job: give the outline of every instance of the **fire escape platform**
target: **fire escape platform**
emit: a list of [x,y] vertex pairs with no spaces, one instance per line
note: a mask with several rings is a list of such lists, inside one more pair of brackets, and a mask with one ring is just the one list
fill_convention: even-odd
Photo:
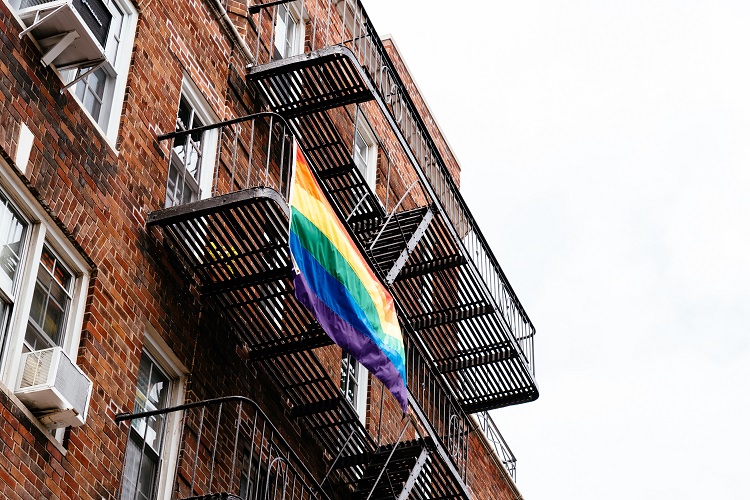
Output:
[[[322,49],[248,68],[246,77],[263,91],[272,110],[286,117],[321,180],[382,276],[393,284],[393,292],[407,317],[402,317],[423,341],[432,358],[442,360],[440,370],[466,412],[476,412],[537,399],[538,392],[529,361],[520,351],[504,313],[500,297],[493,297],[483,275],[474,265],[459,236],[460,229],[449,230],[447,218],[431,206],[398,212],[390,219],[352,161],[351,142],[342,132],[335,114],[343,106],[368,100],[375,100],[402,145],[407,143],[369,75],[349,48],[336,44]],[[424,221],[425,210],[436,213],[430,220]],[[418,232],[419,239],[410,240]]]
[[279,193],[273,189],[260,187],[244,190],[150,213],[147,219],[147,226],[159,226],[184,265],[196,277],[201,295],[216,299],[236,332],[246,344],[247,354],[251,360],[267,359],[292,352],[331,344],[330,340],[303,306],[293,298],[291,263],[288,248],[288,206]]

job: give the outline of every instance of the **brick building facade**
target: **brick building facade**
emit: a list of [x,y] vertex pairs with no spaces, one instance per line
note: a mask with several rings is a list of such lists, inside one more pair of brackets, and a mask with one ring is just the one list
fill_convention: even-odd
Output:
[[[512,479],[516,462],[486,411],[535,399],[532,325],[458,192],[460,168],[391,40],[380,41],[359,1],[169,2],[142,0],[0,0],[0,286],[0,496],[7,498],[265,498],[522,498]],[[373,269],[394,295],[406,342],[410,408],[406,418],[384,386],[327,339],[311,315],[293,298],[288,243],[290,152],[297,143]],[[53,404],[48,386],[58,389]]]

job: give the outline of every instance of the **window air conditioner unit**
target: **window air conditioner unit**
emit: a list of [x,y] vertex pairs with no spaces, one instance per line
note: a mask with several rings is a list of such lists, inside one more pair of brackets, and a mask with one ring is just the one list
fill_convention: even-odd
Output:
[[61,70],[94,66],[104,61],[104,51],[112,19],[112,15],[102,0],[22,0],[17,13],[27,27],[21,32],[21,36],[30,32],[44,52],[42,63],[46,66],[53,63]]
[[47,428],[56,428],[83,425],[86,419],[92,388],[92,382],[70,359],[60,347],[22,353],[19,378],[14,393]]

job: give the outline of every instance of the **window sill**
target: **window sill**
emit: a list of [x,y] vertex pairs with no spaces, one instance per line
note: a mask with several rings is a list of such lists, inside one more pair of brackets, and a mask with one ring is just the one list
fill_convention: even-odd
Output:
[[[67,451],[61,442],[35,417],[4,383],[0,382],[0,391],[9,399],[11,404],[21,411],[31,424],[35,426],[64,457],[67,453]],[[23,421],[18,423],[24,425]]]

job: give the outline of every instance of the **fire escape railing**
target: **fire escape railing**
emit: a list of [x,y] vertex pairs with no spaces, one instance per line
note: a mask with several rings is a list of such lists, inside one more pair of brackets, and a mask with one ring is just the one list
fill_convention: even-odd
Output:
[[517,480],[516,473],[516,458],[512,451],[497,427],[489,412],[485,411],[474,415],[479,426],[487,440],[493,449],[497,457],[502,463],[514,482]]
[[[497,306],[533,376],[535,372],[534,359],[534,341],[535,329],[514,291],[462,196],[406,87],[387,53],[360,0],[328,0],[327,4],[317,1],[308,13],[310,31],[306,49],[313,51],[334,45],[341,45],[349,48],[367,73],[379,94],[379,98],[386,104],[399,130],[410,148],[410,152],[420,169],[441,209],[452,224],[452,230],[465,249],[474,267],[486,285],[486,293]],[[283,0],[250,5],[247,17],[256,25],[255,60],[258,65],[273,61],[274,27],[279,5],[291,2]],[[260,36],[266,25],[272,26],[266,36]]]
[[463,481],[466,482],[469,436],[472,428],[469,418],[454,399],[433,366],[428,363],[414,344],[407,339],[406,343],[408,388],[414,400],[424,414],[432,429],[439,439]]
[[[253,400],[240,396],[229,396],[184,404],[159,410],[115,415],[115,422],[131,422],[134,427],[139,420],[150,429],[162,429],[178,425],[179,447],[169,499],[230,498],[246,500],[277,498],[291,498],[303,500],[329,498],[305,464],[296,454],[270,419]],[[139,485],[139,477],[126,479]],[[124,468],[121,488],[126,477]]]

